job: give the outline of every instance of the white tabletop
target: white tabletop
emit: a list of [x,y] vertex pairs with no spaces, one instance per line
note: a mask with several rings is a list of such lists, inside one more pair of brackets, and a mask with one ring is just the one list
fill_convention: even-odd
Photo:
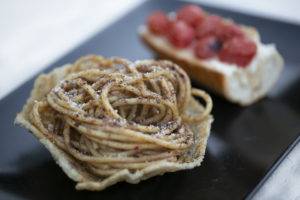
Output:
[[[19,86],[35,74],[86,40],[98,31],[100,31],[132,9],[142,3],[144,0],[116,0],[112,1],[100,0],[46,0],[42,1],[36,0],[2,0],[0,8],[0,24],[1,28],[0,35],[0,99]],[[300,24],[300,0],[275,0],[271,1],[253,0],[202,0],[201,3],[217,6],[261,16],[265,16],[295,23]],[[291,153],[288,158],[288,162],[283,162],[269,180],[277,179],[281,182],[268,181],[265,185],[259,192],[261,199],[278,199],[278,194],[285,194],[286,199],[300,199],[300,144]],[[293,162],[293,168],[291,168]]]

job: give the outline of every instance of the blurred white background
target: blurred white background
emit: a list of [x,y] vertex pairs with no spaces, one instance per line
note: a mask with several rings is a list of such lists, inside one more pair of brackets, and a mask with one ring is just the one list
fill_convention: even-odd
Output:
[[[0,15],[0,99],[27,80],[36,73],[68,52],[83,42],[95,33],[103,29],[129,11],[143,2],[145,0],[116,0],[112,1],[102,0],[46,0],[42,1],[36,0],[1,0]],[[195,0],[204,4],[212,5],[257,15],[300,24],[300,0],[275,0],[271,1],[255,0]],[[262,195],[260,199],[276,199],[278,193],[286,193],[286,199],[300,199],[300,145],[298,145],[289,157],[288,162],[280,167],[271,179],[282,180],[277,185],[267,184],[260,194]],[[288,190],[283,191],[277,186],[285,185]],[[290,167],[292,163],[298,163],[295,168]]]
[[112,1],[98,0],[46,0],[42,1],[36,0],[1,0],[0,13],[0,25],[1,29],[0,34],[0,98],[7,94],[42,69],[59,58],[94,34],[96,32],[101,30],[123,15],[142,1],[138,0],[116,0]]

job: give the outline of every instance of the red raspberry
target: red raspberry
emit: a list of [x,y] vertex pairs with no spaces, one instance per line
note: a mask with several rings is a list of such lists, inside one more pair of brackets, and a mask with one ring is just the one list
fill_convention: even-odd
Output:
[[169,26],[169,20],[167,16],[164,12],[160,11],[154,11],[148,18],[147,22],[148,26],[148,27],[152,33],[160,35],[165,34],[167,33]]
[[168,38],[169,42],[173,44],[175,47],[182,48],[186,47],[191,44],[192,41],[194,37],[194,32],[193,28],[188,25],[185,22],[181,21],[176,21],[171,24],[170,29],[168,34]]
[[222,23],[222,24],[218,30],[218,32],[217,34],[220,40],[224,41],[230,39],[234,37],[244,37],[245,35],[244,33],[238,25],[231,23]]
[[180,20],[184,21],[189,25],[195,28],[197,25],[197,24],[201,23],[201,21],[205,18],[205,14],[201,7],[194,5],[190,4],[192,5],[187,5],[181,8],[177,13],[177,19]]
[[236,37],[224,42],[224,43],[221,50],[218,55],[219,59],[224,62],[235,64],[241,67],[246,67],[251,61],[255,55],[257,50],[256,44],[252,41],[246,38],[242,37]]
[[195,46],[194,48],[194,52],[197,57],[203,59],[210,58],[216,56],[218,51],[219,51],[221,47],[221,43],[219,42],[215,36],[210,36],[203,38],[197,41]]
[[197,38],[201,38],[212,35],[217,35],[217,33],[222,21],[221,17],[214,15],[209,15],[211,16],[207,16],[196,28],[196,36]]

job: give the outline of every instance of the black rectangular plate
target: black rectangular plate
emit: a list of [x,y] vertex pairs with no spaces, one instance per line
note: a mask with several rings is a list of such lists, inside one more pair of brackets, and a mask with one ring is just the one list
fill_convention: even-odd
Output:
[[[299,43],[300,27],[295,25],[204,6],[208,11],[232,18],[240,23],[252,25],[258,28],[265,43],[274,42],[285,59],[285,69],[279,81],[267,97],[251,106],[244,108],[229,103],[219,97],[213,95],[214,106],[213,113],[215,118],[208,144],[207,153],[202,166],[195,169],[168,174],[152,178],[135,185],[120,183],[100,192],[76,191],[74,185],[54,162],[50,155],[36,139],[24,129],[14,126],[13,121],[16,114],[25,102],[33,85],[33,78],[0,101],[0,128],[1,132],[0,149],[0,199],[77,199],[81,198],[90,199],[238,199],[246,197],[256,186],[293,141],[299,136],[300,126],[300,55],[299,57],[300,47]],[[117,22],[50,66],[44,71],[48,71],[63,64],[73,62],[79,57],[86,54],[100,54],[106,56],[121,56],[133,60],[137,59],[152,58],[152,54],[142,44],[139,40],[136,31],[137,27],[144,22],[147,15],[153,10],[160,9],[167,11],[177,10],[183,3],[175,1],[148,1],[134,10]]]

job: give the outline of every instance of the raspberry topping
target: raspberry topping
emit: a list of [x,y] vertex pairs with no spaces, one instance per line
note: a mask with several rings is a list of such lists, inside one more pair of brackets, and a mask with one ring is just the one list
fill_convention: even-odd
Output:
[[197,25],[197,24],[201,23],[201,21],[205,18],[205,14],[203,10],[198,6],[194,5],[187,5],[183,7],[177,12],[177,19],[180,20],[184,21],[189,25],[195,28]]
[[200,59],[217,58],[221,61],[226,63],[235,64],[240,67],[246,67],[251,62],[257,51],[256,43],[247,37],[247,36],[240,26],[217,15],[213,15],[206,13],[201,7],[190,4],[179,9],[175,18],[168,17],[163,11],[154,11],[148,18],[148,29],[154,34],[164,37],[176,48],[183,48],[192,47],[192,50],[195,56]]
[[235,37],[223,43],[223,45],[218,55],[220,60],[224,62],[235,64],[239,66],[244,67],[248,65],[251,61],[256,53],[257,49],[256,44],[252,41],[246,38],[242,37]]
[[160,11],[154,11],[148,18],[148,27],[152,33],[160,35],[167,33],[169,26],[169,22],[168,18],[164,12]]
[[219,28],[217,34],[220,40],[225,41],[230,39],[234,37],[244,37],[245,35],[239,26],[235,24],[231,23],[222,23]]
[[170,41],[175,47],[182,48],[189,46],[193,40],[194,36],[194,32],[193,28],[192,28],[183,21],[176,21],[171,24],[168,36],[169,41]]
[[198,38],[202,38],[211,35],[217,35],[217,33],[222,21],[221,17],[214,15],[209,15],[211,16],[207,16],[196,28],[196,37]]
[[206,58],[210,58],[216,56],[221,47],[221,44],[215,36],[210,36],[203,38],[197,41],[195,46],[194,51],[195,55],[199,58],[205,59]]

